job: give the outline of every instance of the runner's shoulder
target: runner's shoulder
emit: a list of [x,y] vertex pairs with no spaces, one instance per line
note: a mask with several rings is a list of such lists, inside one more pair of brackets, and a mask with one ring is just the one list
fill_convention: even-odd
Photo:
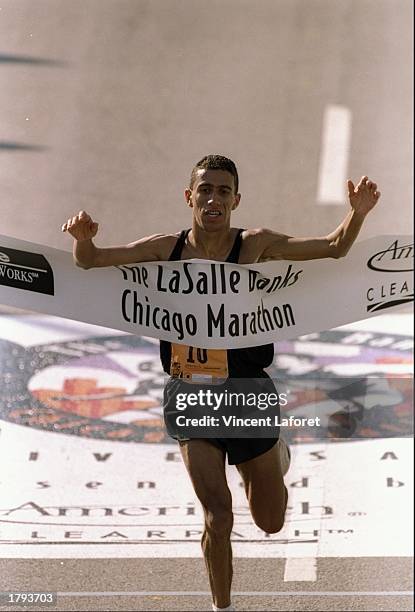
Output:
[[262,227],[257,228],[252,228],[244,229],[242,233],[243,239],[252,240],[257,240],[269,235],[270,234],[279,235],[278,232]]
[[267,229],[269,228],[259,227],[261,228],[248,229],[244,230],[242,234],[242,240],[248,244],[253,244],[265,246],[271,241],[274,242],[275,240],[287,238],[287,236],[274,230]]
[[242,232],[242,248],[239,261],[244,264],[249,263],[256,263],[262,261],[264,251],[272,240],[273,243],[280,235],[277,233],[265,228],[250,228],[252,229],[247,229]]
[[258,238],[257,237],[264,231],[263,228],[247,228],[249,229],[244,229],[242,232],[242,239],[247,241],[251,241]]
[[270,230],[263,228],[249,228],[242,231],[242,237],[243,243],[245,247],[253,248],[259,245],[263,242],[265,237]]

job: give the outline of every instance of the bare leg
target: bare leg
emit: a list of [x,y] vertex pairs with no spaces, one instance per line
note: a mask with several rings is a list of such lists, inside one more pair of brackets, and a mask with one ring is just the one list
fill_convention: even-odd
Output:
[[232,565],[232,553],[230,539],[233,524],[232,503],[231,494],[226,480],[224,452],[206,440],[195,439],[180,443],[181,453],[196,494],[202,505],[205,519],[205,526],[201,543],[213,598],[215,605],[222,608],[230,605],[230,594],[233,570]]
[[267,452],[251,460],[241,463],[236,466],[242,478],[252,516],[257,526],[267,533],[276,533],[281,530],[284,524],[285,513],[288,499],[288,491],[284,484],[281,468],[278,447],[277,443]]

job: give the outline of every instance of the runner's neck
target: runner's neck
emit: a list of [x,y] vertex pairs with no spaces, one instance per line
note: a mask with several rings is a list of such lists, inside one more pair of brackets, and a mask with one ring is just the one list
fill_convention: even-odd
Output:
[[194,226],[187,236],[187,243],[192,249],[198,252],[200,258],[207,258],[207,259],[215,257],[219,254],[224,254],[225,259],[233,245],[235,238],[235,233],[233,229],[229,227],[223,229],[216,232],[207,232],[197,226]]

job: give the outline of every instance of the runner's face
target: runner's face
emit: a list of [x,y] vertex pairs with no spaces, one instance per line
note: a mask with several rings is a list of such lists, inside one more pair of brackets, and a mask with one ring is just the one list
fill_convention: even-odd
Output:
[[188,204],[193,210],[193,215],[198,225],[208,231],[213,231],[230,226],[230,220],[231,212],[238,206],[240,199],[240,194],[235,194],[234,178],[229,172],[221,170],[211,170],[199,169],[192,189],[185,190],[185,197]]

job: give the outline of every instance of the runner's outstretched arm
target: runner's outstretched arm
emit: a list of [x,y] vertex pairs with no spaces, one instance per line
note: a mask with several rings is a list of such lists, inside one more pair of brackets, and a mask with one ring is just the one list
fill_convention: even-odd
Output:
[[306,260],[324,258],[337,258],[345,256],[350,249],[357,237],[366,216],[379,200],[380,194],[375,183],[369,180],[367,176],[363,176],[356,188],[351,180],[348,181],[348,192],[351,210],[336,230],[326,236],[311,238],[297,238],[264,229],[256,230],[261,253],[259,261],[263,261],[283,259],[290,260]]
[[178,236],[158,234],[146,237],[124,246],[99,248],[92,242],[98,231],[98,225],[85,211],[81,211],[62,225],[62,231],[70,233],[74,237],[73,255],[76,265],[85,269],[97,267],[113,266],[147,261],[153,261],[167,259]]

